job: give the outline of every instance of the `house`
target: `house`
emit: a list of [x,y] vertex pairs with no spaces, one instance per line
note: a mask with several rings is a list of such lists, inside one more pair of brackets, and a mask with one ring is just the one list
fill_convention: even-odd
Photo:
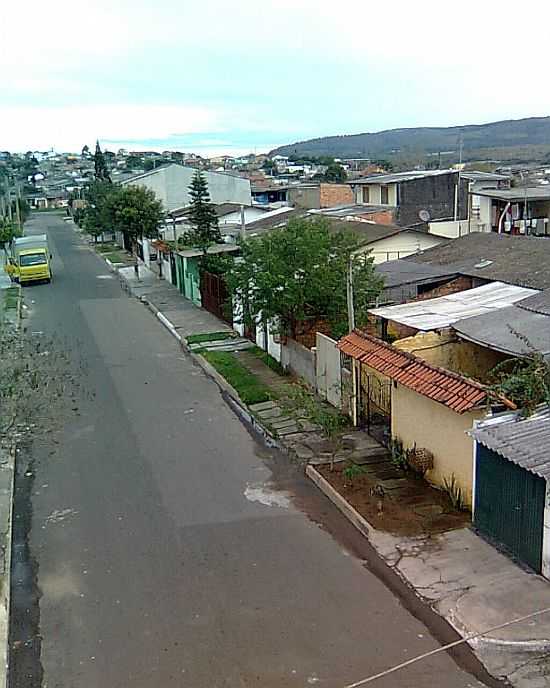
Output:
[[259,204],[273,204],[278,203],[282,205],[289,205],[288,196],[289,186],[286,184],[256,184],[251,187],[251,194],[253,202]]
[[510,306],[491,313],[459,320],[451,326],[459,340],[470,342],[481,347],[513,357],[524,357],[536,350],[550,361],[550,288],[518,301]]
[[378,321],[380,334],[384,338],[400,339],[413,336],[420,332],[442,331],[458,321],[476,316],[486,317],[519,301],[533,295],[538,294],[536,290],[496,281],[481,286],[429,299],[422,299],[406,303],[369,309],[369,313]]
[[484,536],[503,547],[523,564],[528,566],[534,571],[550,579],[550,502],[549,498],[550,462],[548,454],[550,443],[550,407],[542,406],[531,415],[526,417],[517,411],[496,414],[475,423],[470,433],[475,441],[475,470],[473,512],[473,525]]
[[422,231],[390,225],[362,221],[343,221],[329,218],[329,229],[334,232],[347,232],[355,234],[358,238],[365,253],[373,257],[376,264],[409,256],[437,245],[441,240]]
[[422,298],[428,298],[458,291],[471,287],[471,279],[462,277],[450,268],[433,266],[429,264],[416,263],[411,260],[392,260],[376,265],[376,272],[385,279],[382,293],[378,296],[378,304],[397,304]]
[[550,241],[546,238],[530,236],[523,237],[492,233],[473,233],[451,241],[444,241],[437,246],[406,259],[415,263],[453,271],[467,278],[471,286],[480,286],[493,280],[541,290],[550,288],[550,272],[546,267],[550,262]]
[[456,238],[474,232],[490,231],[490,227],[485,221],[485,217],[480,210],[483,204],[480,193],[487,190],[498,190],[509,189],[511,184],[511,177],[507,175],[477,171],[460,171],[460,178],[468,182],[468,206],[465,219],[437,220],[429,222],[429,229],[430,233],[448,238]]
[[[121,182],[121,186],[143,186],[154,191],[166,211],[171,211],[189,205],[191,199],[188,190],[196,170],[192,168],[173,163],[160,166],[153,170],[132,177]],[[250,206],[252,202],[249,180],[224,173],[203,172],[207,183],[211,201],[216,204],[220,204],[228,202]]]
[[[174,262],[171,268],[172,282],[175,275],[175,284],[183,296],[198,306],[202,306],[210,310],[205,302],[205,293],[209,287],[204,282],[204,275],[199,269],[200,262],[204,255],[204,250],[193,248],[172,252]],[[237,245],[223,244],[216,244],[207,248],[207,255],[215,255],[225,253],[231,253],[238,254],[240,249]],[[220,309],[215,314],[224,319],[228,319],[228,315]],[[221,295],[218,300],[218,305],[225,300],[225,295]]]
[[317,209],[353,203],[353,193],[350,184],[336,184],[322,183],[315,183],[301,184],[289,187],[288,194],[288,201],[291,206],[306,209]]
[[468,196],[468,181],[460,177],[460,172],[451,170],[426,170],[367,176],[350,182],[355,195],[355,203],[370,206],[383,206],[392,214],[392,223],[402,226],[412,226],[428,229],[428,223],[437,220],[454,220],[467,218]]
[[477,211],[478,220],[485,231],[516,235],[550,236],[550,186],[536,186],[534,187],[521,187],[498,189],[484,189],[477,192],[479,207]]
[[425,476],[432,485],[441,487],[454,476],[457,485],[461,490],[466,503],[471,505],[473,489],[473,475],[472,466],[473,442],[467,433],[475,422],[485,417],[487,406],[494,401],[490,389],[477,381],[437,366],[410,352],[404,351],[364,332],[355,331],[339,340],[338,347],[344,356],[345,365],[351,366],[356,382],[356,420],[359,425],[365,425],[372,433],[374,424],[381,430],[383,439],[400,442],[405,450],[421,450],[433,460]]

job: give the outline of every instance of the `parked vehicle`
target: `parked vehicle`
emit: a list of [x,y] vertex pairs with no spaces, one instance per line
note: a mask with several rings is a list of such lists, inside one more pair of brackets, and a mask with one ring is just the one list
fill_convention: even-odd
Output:
[[52,275],[50,262],[51,258],[46,234],[39,235],[19,237],[13,240],[10,247],[10,255],[5,269],[13,280],[25,284],[36,281],[45,281],[50,282]]

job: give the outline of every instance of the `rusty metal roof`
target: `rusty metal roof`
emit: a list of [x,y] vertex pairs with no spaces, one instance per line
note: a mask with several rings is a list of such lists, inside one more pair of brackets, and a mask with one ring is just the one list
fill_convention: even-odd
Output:
[[343,352],[412,390],[444,405],[459,414],[480,406],[487,398],[487,389],[482,384],[453,372],[434,366],[414,355],[396,348],[368,334],[356,331],[340,339],[337,347]]

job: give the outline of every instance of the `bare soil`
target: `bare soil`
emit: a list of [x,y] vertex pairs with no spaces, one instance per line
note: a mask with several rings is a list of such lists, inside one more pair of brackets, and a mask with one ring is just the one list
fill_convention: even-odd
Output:
[[355,477],[351,481],[344,476],[345,464],[336,464],[331,472],[329,464],[315,467],[321,474],[373,527],[396,535],[415,536],[439,533],[467,526],[471,521],[468,513],[454,510],[446,494],[429,486],[421,478],[408,477],[405,489],[397,491],[386,491],[382,500],[382,511],[378,512],[380,499],[370,491],[381,483],[374,476],[366,474]]

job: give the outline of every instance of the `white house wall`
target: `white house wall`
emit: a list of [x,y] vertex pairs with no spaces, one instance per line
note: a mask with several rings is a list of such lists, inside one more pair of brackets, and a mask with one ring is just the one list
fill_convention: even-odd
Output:
[[[144,186],[154,191],[156,195],[163,204],[164,210],[171,211],[185,206],[190,203],[188,188],[195,173],[195,169],[178,165],[170,165],[133,180],[128,180],[125,184],[140,186]],[[211,200],[215,205],[227,202],[248,205],[252,204],[250,180],[221,173],[209,172],[204,172]]]
[[432,235],[406,231],[369,244],[369,248],[376,264],[405,257],[433,247],[439,244],[444,239]]

